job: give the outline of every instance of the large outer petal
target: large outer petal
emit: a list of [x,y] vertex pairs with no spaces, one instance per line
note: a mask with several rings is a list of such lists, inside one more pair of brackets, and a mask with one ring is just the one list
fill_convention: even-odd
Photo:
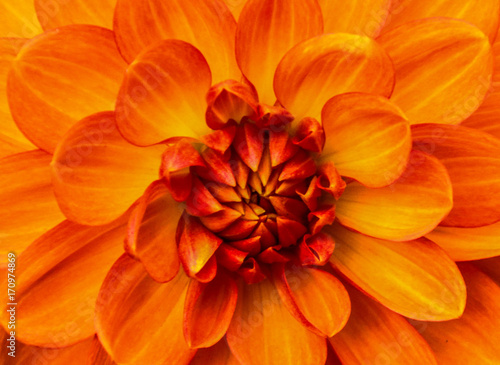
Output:
[[349,92],[361,92],[372,93],[388,97],[391,93],[394,85],[393,67],[390,58],[376,42],[365,36],[340,33],[338,34],[326,34],[303,42],[294,47],[284,56],[277,69],[274,80],[274,90],[279,101],[285,107],[299,120],[304,117],[313,117],[319,120],[323,106],[328,100],[336,95]]
[[349,183],[338,201],[336,207],[336,216],[342,224],[368,235],[383,239],[398,241],[405,241],[417,238],[427,233],[436,227],[452,208],[452,187],[446,170],[442,164],[435,158],[419,151],[411,151],[410,158],[406,171],[394,183],[386,187],[374,189],[367,188],[358,183]]
[[112,265],[123,252],[123,240],[126,230],[127,217],[123,217],[105,226],[95,227],[82,226],[66,220],[36,240],[18,259],[16,273],[17,283],[16,287],[17,311],[16,315],[17,339],[33,345],[48,347],[64,347],[82,340],[94,334],[94,314],[95,302],[102,283]]
[[340,95],[329,100],[322,110],[322,122],[326,138],[325,146],[321,156],[321,161],[332,161],[341,175],[353,178],[365,185],[371,187],[382,187],[390,184],[402,174],[406,166],[411,148],[411,137],[409,123],[399,108],[384,97],[368,94],[352,93]]
[[78,24],[88,24],[95,25],[111,29],[113,24],[113,18],[116,0],[56,0],[52,1],[42,0],[34,0],[35,7],[38,19],[44,30],[60,27],[65,25]]
[[7,98],[7,76],[13,61],[19,50],[27,40],[18,38],[0,38],[0,127],[0,158],[20,152],[36,149],[36,147],[20,132],[11,115]]
[[138,1],[134,0],[118,0],[115,15],[114,28],[121,53],[130,63],[145,48],[162,39],[177,39],[190,43],[201,51],[209,63],[215,82],[220,82],[227,79],[235,79],[239,81],[241,74],[237,67],[234,55],[234,39],[236,28],[236,23],[229,9],[222,0],[171,0],[167,1],[155,0]]
[[355,365],[378,364],[417,365],[436,365],[436,361],[430,347],[418,333],[404,318],[385,308],[381,305],[371,300],[361,293],[348,286],[349,294],[352,299],[352,311],[351,316],[344,330],[329,340],[343,364]]
[[48,32],[28,42],[19,53],[13,64],[8,81],[8,98],[13,117],[21,131],[37,146],[50,152],[54,151],[57,144],[67,130],[77,121],[93,113],[108,110],[113,110],[115,101],[126,65],[117,50],[113,32],[99,27],[84,25],[72,25]]
[[324,22],[324,33],[337,33],[342,32],[366,35],[370,37],[377,36],[389,15],[391,0],[373,0],[369,1],[363,0],[352,0],[348,1],[340,0],[319,0],[322,11]]
[[327,230],[336,241],[336,247],[331,259],[334,266],[365,292],[376,299],[390,309],[407,317],[423,320],[437,321],[453,319],[459,317],[463,312],[466,298],[465,285],[458,269],[454,263],[439,246],[423,238],[414,241],[404,242],[396,242],[380,240],[350,231],[338,225]]
[[34,6],[34,0],[20,0],[18,1],[4,1],[0,2],[0,37],[31,38],[39,34],[43,31],[37,18]]
[[500,363],[500,353],[497,348],[500,341],[500,299],[500,288],[494,281],[470,264],[462,264],[460,267],[468,289],[468,296],[466,308],[462,317],[453,321],[431,323],[419,322],[412,323],[430,345],[435,354],[439,364],[473,364],[496,365]]
[[174,279],[167,283],[161,284],[150,278],[140,263],[124,254],[113,266],[105,280],[99,294],[96,307],[96,327],[99,338],[104,347],[117,363],[138,365],[147,364],[177,364],[181,365],[189,363],[196,350],[189,349],[184,339],[182,329],[184,301],[189,280],[181,269]]
[[97,225],[107,223],[121,215],[135,200],[139,198],[150,183],[158,178],[158,171],[164,147],[162,145],[143,148],[132,145],[123,139],[116,127],[113,112],[105,112],[96,114],[84,119],[72,127],[56,150],[52,163],[52,169],[54,189],[61,209],[68,218],[83,224]]
[[498,0],[402,0],[393,0],[391,6],[389,18],[383,31],[393,28],[401,24],[420,19],[432,17],[445,17],[461,19],[473,24],[483,31],[493,41],[495,37],[499,19],[500,3]]
[[402,25],[380,36],[377,40],[387,51],[394,63],[396,78],[396,83],[391,99],[402,109],[413,124],[425,123],[458,124],[469,116],[480,105],[486,94],[492,73],[493,60],[490,43],[487,38],[479,29],[465,22],[451,19],[438,18],[421,20]]
[[448,216],[443,220],[442,225],[448,226],[475,227],[491,224],[500,220],[500,141],[487,133],[478,130],[457,126],[426,124],[422,125],[412,126],[412,135],[414,142],[414,148],[436,156],[447,169],[453,188],[453,208]]
[[280,300],[279,294],[270,280],[265,280],[259,283],[250,285],[240,285],[238,301],[235,313],[227,334],[227,339],[232,352],[239,361],[244,364],[252,364],[271,365],[278,364],[289,365],[293,364],[314,365],[324,364],[327,356],[326,340],[322,337],[313,333],[300,324],[288,311]]
[[0,250],[1,254],[0,263],[6,262],[6,253],[12,251],[19,254],[34,240],[43,233],[64,220],[64,216],[60,211],[53,193],[51,184],[50,167],[51,156],[43,151],[37,150],[22,153],[0,159],[0,202]]
[[323,33],[323,24],[321,10],[316,0],[304,0],[300,1],[286,0],[248,0],[240,14],[236,36],[236,56],[239,66],[243,73],[252,83],[258,91],[260,100],[268,104],[273,105],[276,99],[273,90],[273,78],[275,69],[286,52],[298,43],[302,41]]
[[439,226],[425,236],[438,244],[448,253],[450,257],[456,261],[466,261],[482,259],[500,255],[500,222],[480,227],[471,228],[449,227]]
[[155,44],[140,54],[127,70],[116,104],[116,117],[120,131],[128,141],[141,146],[154,144],[172,137],[189,137],[196,138],[211,131],[205,123],[205,115],[206,107],[205,96],[211,85],[211,75],[209,66],[201,53],[191,45],[183,41],[175,40],[166,40]]

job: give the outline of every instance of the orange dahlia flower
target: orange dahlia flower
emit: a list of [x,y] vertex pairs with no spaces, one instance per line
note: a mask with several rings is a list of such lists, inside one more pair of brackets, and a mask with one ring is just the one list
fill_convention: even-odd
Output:
[[209,0],[20,0],[0,3],[0,195],[1,279],[5,302],[2,308],[2,359],[4,364],[245,364],[500,364],[500,83],[499,0],[472,1]]

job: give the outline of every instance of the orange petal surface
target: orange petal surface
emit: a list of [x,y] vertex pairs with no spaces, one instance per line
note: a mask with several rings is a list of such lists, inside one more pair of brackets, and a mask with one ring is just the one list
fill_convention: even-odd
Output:
[[189,43],[201,51],[206,59],[212,71],[214,83],[228,79],[240,80],[241,74],[236,64],[234,53],[234,40],[236,28],[236,23],[230,11],[222,0],[171,0],[167,2],[159,0],[136,1],[132,0],[118,0],[115,13],[114,28],[121,53],[127,61],[132,62],[141,51],[156,42],[163,39],[178,39]]
[[11,112],[20,130],[37,146],[50,152],[54,151],[57,144],[67,130],[77,121],[93,113],[113,109],[126,65],[117,50],[113,32],[99,27],[84,25],[72,25],[48,32],[28,42],[19,53],[9,74],[7,91]]
[[326,137],[326,143],[321,157],[321,161],[332,161],[341,175],[353,178],[369,187],[382,187],[390,184],[402,174],[406,166],[411,147],[411,138],[409,124],[401,110],[387,99],[381,96],[365,94],[352,93],[337,96],[329,100],[322,110],[322,121]]
[[139,198],[150,183],[157,179],[159,166],[164,148],[157,146],[142,148],[130,144],[123,139],[116,126],[113,112],[105,112],[93,115],[77,123],[66,135],[56,151],[51,164],[54,188],[61,209],[68,218],[82,224],[97,225],[106,223],[121,215],[135,200]]
[[228,346],[225,338],[224,338],[213,346],[209,348],[205,349],[199,349],[190,364],[191,365],[240,365],[240,363],[234,356],[231,352]]
[[236,58],[239,66],[246,78],[251,81],[258,91],[260,101],[273,106],[276,99],[273,90],[273,80],[274,72],[280,61],[287,51],[301,41],[318,35],[323,32],[323,24],[321,10],[317,2],[312,0],[295,1],[285,0],[268,1],[264,0],[248,0],[245,5],[239,17],[236,35]]
[[209,67],[203,55],[191,45],[182,41],[174,40],[167,40],[158,43],[144,51],[128,68],[117,100],[116,109],[117,121],[120,131],[127,140],[141,146],[154,144],[172,137],[190,137],[197,138],[210,131],[205,122],[205,111],[206,107],[205,96],[211,85],[211,75]]
[[394,85],[393,68],[391,61],[382,48],[373,40],[365,36],[340,33],[335,34],[326,34],[303,42],[294,47],[284,56],[277,69],[274,80],[274,90],[279,101],[286,108],[299,120],[307,116],[320,120],[321,111],[326,101],[338,94],[350,92],[362,92],[378,94],[386,97],[390,96]]
[[443,220],[442,225],[449,226],[474,227],[491,224],[500,220],[500,206],[498,202],[500,198],[500,141],[487,133],[481,131],[458,126],[438,126],[431,124],[412,126],[412,134],[414,142],[414,148],[436,156],[447,169],[453,188],[453,208],[448,216]]
[[396,77],[395,87],[391,100],[401,108],[413,124],[424,123],[458,124],[474,112],[485,97],[492,72],[493,60],[491,47],[487,37],[477,28],[462,21],[440,18],[438,19],[426,19],[404,24],[391,31],[382,34],[377,40],[390,56],[394,64]]
[[336,204],[336,216],[342,224],[368,235],[383,239],[398,241],[410,240],[424,235],[436,227],[452,208],[452,188],[447,172],[443,165],[435,158],[419,151],[411,151],[410,158],[406,171],[395,182],[386,187],[375,189],[370,189],[356,182],[348,184],[344,192]]
[[92,342],[90,353],[88,357],[88,361],[84,364],[89,365],[89,364],[96,365],[117,365],[102,346],[96,335]]
[[338,225],[326,231],[334,237],[336,243],[336,247],[330,260],[336,268],[346,276],[356,285],[390,309],[405,316],[418,319],[436,321],[447,320],[459,317],[464,310],[466,295],[464,282],[458,269],[454,263],[439,246],[424,238],[407,242],[396,242],[378,239],[355,233]]
[[100,291],[96,306],[96,324],[97,333],[103,346],[117,363],[138,364],[163,364],[167,358],[171,364],[188,365],[196,350],[189,349],[182,332],[184,301],[190,279],[180,270],[175,278],[167,283],[156,283],[147,273],[140,262],[135,261],[125,254],[115,264],[109,272]]
[[31,38],[43,32],[42,28],[36,16],[36,14],[33,0],[20,0],[15,2],[5,1],[0,3],[0,37],[19,38]]

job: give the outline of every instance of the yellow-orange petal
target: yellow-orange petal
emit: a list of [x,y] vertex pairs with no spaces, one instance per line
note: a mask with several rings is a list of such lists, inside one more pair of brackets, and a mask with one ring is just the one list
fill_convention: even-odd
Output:
[[236,21],[238,21],[239,17],[240,14],[246,2],[246,0],[224,0],[224,1],[229,9],[233,15]]
[[422,125],[412,126],[412,135],[414,142],[414,148],[436,156],[447,169],[453,188],[453,208],[450,213],[441,224],[447,226],[476,227],[490,224],[500,221],[500,174],[500,141],[487,133],[481,131],[460,126],[454,126],[426,124]]
[[125,239],[125,248],[128,253],[140,260],[151,277],[159,282],[167,282],[176,276],[180,263],[178,256],[176,237],[177,226],[184,209],[173,199],[166,186],[162,181],[155,181],[146,190],[143,196],[138,200],[137,205],[133,208],[128,225],[127,235]]
[[352,312],[348,323],[340,333],[329,339],[342,364],[367,364],[430,365],[436,365],[436,360],[429,346],[416,330],[402,317],[389,310],[348,285],[348,292],[352,299]]
[[175,39],[184,41],[191,44],[202,52],[208,63],[212,72],[214,83],[230,79],[240,80],[241,74],[237,66],[234,54],[234,40],[236,29],[236,23],[229,9],[222,0],[171,0],[167,2],[159,0],[147,0],[143,1],[129,0],[117,0],[114,24],[118,45],[122,54],[127,61],[132,62],[141,51],[154,43],[164,39]]
[[407,317],[423,320],[439,321],[457,318],[461,315],[464,309],[466,297],[465,283],[456,265],[439,246],[424,238],[407,242],[396,242],[377,239],[356,233],[337,225],[326,230],[336,240],[336,247],[330,261],[341,272],[365,292],[390,309]]
[[226,338],[222,338],[218,343],[213,346],[209,348],[203,349],[199,349],[190,364],[191,365],[240,365],[240,363],[234,356],[231,352],[227,344]]
[[435,354],[439,364],[475,364],[495,365],[500,363],[500,353],[497,348],[500,341],[500,318],[498,314],[500,310],[500,287],[486,275],[469,264],[461,264],[460,268],[466,283],[468,292],[466,309],[462,317],[451,321],[434,323],[418,322],[412,323],[429,344]]
[[411,137],[409,123],[399,108],[387,99],[377,95],[350,93],[336,96],[328,101],[322,111],[322,122],[326,137],[326,143],[321,157],[321,161],[332,161],[341,175],[353,178],[369,187],[381,187],[389,185],[403,173],[407,163],[411,148]]
[[391,2],[390,16],[383,31],[393,28],[401,24],[424,18],[439,17],[443,17],[461,19],[476,26],[489,36],[492,42],[495,38],[499,20],[500,2],[497,0],[476,1],[462,0],[400,0]]
[[18,1],[2,1],[0,4],[0,37],[31,38],[43,32],[42,28],[37,18],[33,0],[20,0]]
[[18,257],[16,268],[16,298],[17,302],[16,323],[16,333],[18,340],[34,345],[54,348],[67,346],[80,341],[94,334],[94,311],[96,298],[102,283],[108,271],[123,252],[123,238],[125,234],[127,217],[122,217],[108,225],[97,227],[84,226],[68,221],[63,222],[43,235],[32,244]]
[[91,114],[107,110],[113,110],[116,98],[126,65],[117,50],[113,32],[99,27],[84,25],[71,25],[47,32],[27,43],[20,51],[9,74],[7,92],[12,115],[20,130],[37,146],[50,152],[54,151],[57,144],[67,130],[79,120]]
[[0,264],[7,262],[7,252],[13,251],[19,254],[40,235],[64,220],[64,216],[60,211],[52,190],[50,171],[50,165],[51,156],[42,150],[35,150],[6,157],[0,160],[0,200]]
[[[93,341],[92,337],[70,346],[59,348],[45,348],[27,345],[19,341],[15,342],[15,352],[8,348],[10,345],[10,330],[7,332],[0,328],[0,339],[4,345],[0,350],[0,356],[3,365],[33,365],[37,364],[64,365],[70,364],[75,365],[88,365],[87,360],[87,356]],[[113,364],[96,363],[92,365],[111,365]]]
[[171,364],[187,365],[197,350],[189,349],[183,335],[183,311],[186,292],[190,280],[181,269],[175,278],[167,283],[158,283],[151,278],[144,269],[141,263],[136,261],[125,254],[112,266],[102,286],[96,303],[95,324],[98,336],[103,346],[106,350],[117,363],[136,364],[163,364],[167,358]]
[[412,124],[426,123],[457,124],[470,116],[483,100],[488,89],[484,85],[489,84],[492,73],[493,60],[491,47],[487,37],[477,28],[465,22],[452,19],[439,18],[420,20],[401,25],[393,30],[382,34],[377,40],[388,53],[394,64],[396,81],[394,91],[391,98],[404,112]]
[[239,17],[236,35],[236,58],[239,66],[245,76],[257,89],[260,101],[273,106],[276,99],[273,89],[273,79],[275,70],[278,64],[287,51],[300,42],[323,33],[323,21],[320,6],[316,1],[310,0],[297,1],[283,0],[268,1],[264,0],[248,0],[245,5]]
[[466,261],[482,259],[500,255],[500,222],[480,227],[468,228],[439,226],[425,236],[433,241],[445,250],[452,259],[456,261]]
[[184,334],[186,341],[191,348],[209,347],[215,345],[225,334],[231,321],[236,305],[238,294],[238,289],[236,283],[233,278],[223,272],[219,272],[217,276],[210,283],[201,283],[195,280],[191,281],[186,295],[186,299],[184,311]]
[[134,201],[139,198],[150,183],[158,178],[158,169],[164,149],[161,145],[143,148],[135,146],[125,141],[119,132],[112,112],[104,112],[96,114],[84,119],[71,128],[59,145],[51,162],[54,189],[60,208],[68,218],[81,224],[96,225],[103,224],[111,221],[125,212]]
[[117,365],[109,355],[103,347],[99,340],[97,336],[95,336],[92,343],[88,357],[88,359],[85,365]]
[[340,331],[345,325],[349,317],[350,311],[350,301],[347,292],[342,284],[339,280],[329,273],[318,269],[289,265],[286,267],[282,265],[274,267],[273,277],[273,281],[283,303],[294,317],[303,325],[314,332],[325,337],[331,337]]
[[43,29],[46,30],[72,24],[87,24],[99,26],[112,30],[114,10],[116,4],[116,0],[66,0],[60,1],[34,0],[37,17]]
[[7,98],[7,76],[11,66],[20,48],[24,45],[27,40],[19,38],[0,38],[0,128],[0,158],[20,152],[36,149],[34,145],[20,132],[11,115]]
[[342,224],[368,235],[379,238],[397,241],[405,241],[421,237],[436,227],[452,208],[452,190],[451,183],[445,168],[436,158],[418,151],[412,151],[408,165],[404,173],[391,185],[381,188],[374,189],[368,188],[356,182],[348,184],[344,192],[336,204],[336,216]]
[[244,364],[260,364],[264,365],[297,363],[305,365],[325,364],[327,353],[326,340],[302,326],[289,312],[281,301],[278,293],[270,280],[265,280],[256,284],[240,286],[238,301],[235,313],[227,334],[228,343],[232,352],[239,361]]
[[389,12],[391,0],[376,0],[368,2],[363,0],[353,0],[349,1],[337,0],[318,0],[322,10],[324,25],[324,33],[338,33],[343,32],[347,33],[362,34],[370,37],[374,37],[378,35],[387,18],[390,14]]
[[337,34],[327,34],[302,42],[290,50],[283,58],[276,71],[274,79],[274,89],[277,97],[281,104],[294,115],[297,121],[307,116],[320,120],[322,108],[329,99],[339,94],[350,92],[363,92],[377,94],[387,97],[391,94],[394,83],[394,74],[392,62],[383,49],[374,41],[367,36],[339,33]]
[[211,86],[211,75],[209,66],[201,53],[191,45],[183,41],[175,40],[165,40],[153,45],[140,54],[128,68],[125,75],[116,104],[116,113],[117,123],[121,132],[125,138],[135,144],[142,146],[154,144],[173,137],[188,137],[197,138],[211,131],[205,123],[205,115],[206,105],[205,96]]

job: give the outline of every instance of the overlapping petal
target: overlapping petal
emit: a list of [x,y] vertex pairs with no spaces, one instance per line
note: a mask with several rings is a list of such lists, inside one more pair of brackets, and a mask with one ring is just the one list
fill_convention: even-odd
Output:
[[133,202],[140,197],[150,183],[158,178],[159,163],[164,146],[155,146],[143,148],[132,145],[125,141],[118,131],[112,111],[96,114],[84,119],[78,123],[67,133],[55,152],[52,163],[53,186],[61,209],[68,218],[83,224],[97,225],[109,222],[116,218],[126,211]]
[[406,166],[411,147],[411,139],[409,123],[399,108],[385,98],[375,95],[356,93],[339,95],[329,100],[323,108],[322,113],[322,122],[326,137],[326,142],[321,157],[321,161],[332,161],[341,175],[353,178],[369,187],[382,187],[390,184],[402,174]]
[[387,52],[394,63],[396,78],[395,88],[391,98],[404,112],[412,124],[425,123],[458,124],[474,112],[483,100],[488,89],[484,85],[490,83],[493,59],[490,44],[487,37],[477,28],[465,22],[452,19],[438,18],[421,20],[404,24],[390,31],[383,33],[377,40]]
[[177,276],[168,283],[158,283],[149,277],[142,264],[132,259],[127,255],[123,255],[110,270],[101,288],[96,305],[96,324],[97,333],[103,346],[116,362],[120,364],[163,364],[167,358],[170,363],[179,365],[188,364],[196,351],[189,349],[183,335],[183,317],[184,301],[189,280],[182,270],[178,272]]
[[33,0],[20,0],[18,1],[5,1],[0,3],[0,37],[31,38],[39,34],[43,31],[37,18]]
[[200,50],[210,65],[215,83],[228,79],[235,79],[239,81],[241,74],[236,64],[234,53],[234,39],[236,28],[236,23],[229,9],[222,0],[171,0],[167,2],[159,0],[136,1],[132,0],[118,0],[115,13],[114,28],[120,50],[125,59],[130,62],[144,49],[156,42],[163,39],[178,39],[189,43]]
[[86,365],[117,365],[102,346],[97,336],[95,336],[93,340]]
[[407,242],[396,242],[377,239],[356,233],[337,225],[327,230],[334,238],[337,244],[331,259],[332,264],[356,285],[390,309],[407,317],[433,321],[447,320],[459,317],[463,312],[466,297],[465,286],[459,271],[455,264],[442,249],[430,241],[423,238]]
[[231,352],[228,346],[225,338],[224,338],[213,346],[209,348],[205,349],[199,349],[190,364],[191,365],[240,365],[240,363],[234,356]]
[[36,146],[53,153],[57,144],[67,130],[79,120],[91,114],[107,110],[113,110],[118,91],[126,65],[117,50],[113,32],[103,28],[87,25],[74,25],[47,32],[27,43],[19,53],[9,74],[7,91],[12,115],[19,128]]
[[287,52],[278,66],[274,80],[274,89],[277,97],[281,104],[290,111],[297,120],[307,116],[320,120],[322,109],[327,100],[339,94],[350,92],[359,92],[372,93],[386,97],[390,96],[394,85],[393,68],[390,58],[378,44],[367,36],[341,33],[337,34],[327,34],[302,42]]
[[209,66],[201,53],[191,45],[185,42],[177,40],[166,40],[158,43],[145,50],[128,68],[116,103],[116,117],[120,131],[126,139],[133,143],[141,146],[154,144],[173,137],[188,137],[197,138],[210,131],[205,122],[205,113],[206,107],[205,96],[210,87],[212,79]]
[[274,72],[278,64],[287,51],[300,42],[323,33],[323,23],[321,11],[318,3],[313,0],[296,1],[288,0],[248,0],[239,17],[236,36],[236,56],[238,64],[246,78],[251,81],[258,91],[260,101],[273,106],[276,98],[273,91],[273,82]]
[[452,207],[452,188],[446,169],[436,158],[418,151],[412,151],[408,165],[404,173],[392,184],[386,187],[375,189],[370,189],[356,182],[348,184],[344,192],[336,204],[336,216],[342,224],[368,235],[379,238],[397,241],[405,241],[420,237],[435,228],[450,211]]

